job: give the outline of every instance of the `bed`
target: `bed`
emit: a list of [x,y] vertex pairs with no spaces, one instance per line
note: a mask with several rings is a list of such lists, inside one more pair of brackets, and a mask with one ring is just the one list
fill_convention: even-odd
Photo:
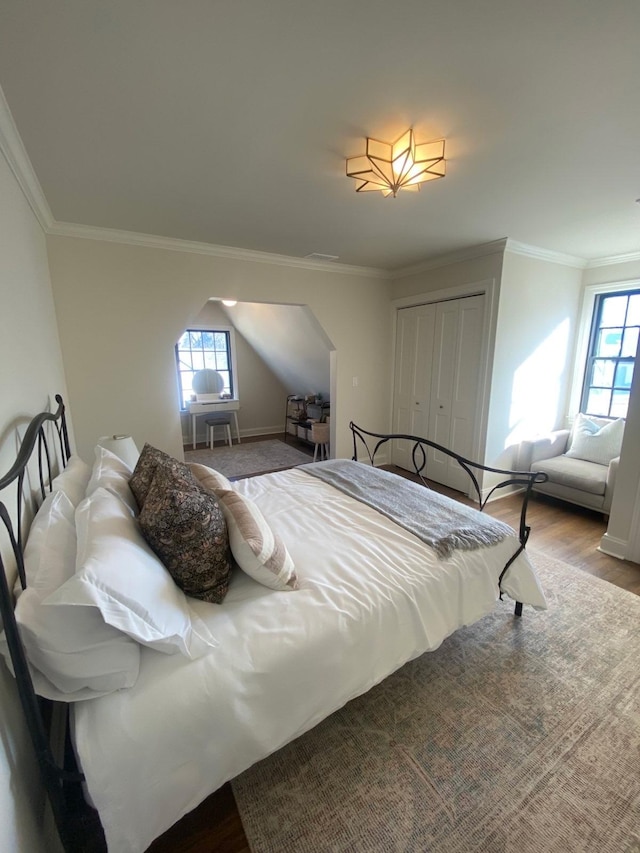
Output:
[[[425,531],[416,502],[434,495],[422,485],[373,467],[377,452],[390,441],[410,440],[417,478],[425,479],[427,455],[435,446],[416,437],[377,435],[352,425],[354,460],[331,460],[232,483],[202,466],[192,470],[201,491],[219,502],[233,557],[225,589],[209,582],[200,599],[183,593],[193,581],[188,558],[153,566],[178,528],[158,523],[165,504],[153,504],[162,466],[157,466],[140,510],[127,492],[141,477],[103,449],[96,448],[96,461],[78,478],[79,462],[70,452],[61,398],[57,412],[40,414],[26,432],[18,462],[0,482],[2,488],[16,481],[23,492],[24,467],[31,453],[38,455],[42,507],[67,506],[66,489],[77,501],[64,529],[75,526],[76,548],[70,576],[37,603],[44,622],[58,613],[89,616],[108,632],[103,645],[85,642],[101,676],[88,687],[76,677],[87,656],[60,682],[69,692],[55,691],[34,664],[45,651],[14,617],[13,595],[1,570],[2,613],[8,651],[60,835],[67,850],[75,849],[62,791],[66,781],[81,781],[87,798],[97,810],[110,852],[138,853],[221,785],[307,730],[413,658],[438,647],[450,633],[487,615],[504,595],[515,602],[518,617],[524,604],[544,610],[546,600],[527,554],[526,504],[536,475],[487,468],[458,457],[482,499],[477,472],[498,474],[498,487],[522,489],[523,509],[518,533],[468,508],[454,526],[441,517],[457,513],[461,505],[446,498],[438,505],[437,538]],[[47,742],[41,711],[42,700],[69,709],[69,733],[80,771],[58,770]],[[0,506],[16,555],[21,588],[25,588],[42,528],[40,508],[25,550],[4,506]],[[70,461],[74,476],[53,469],[46,431],[53,425],[62,465]],[[407,526],[398,512],[416,515]],[[247,523],[254,537],[238,532]],[[125,674],[113,672],[116,657]],[[146,525],[156,526],[154,540]]]

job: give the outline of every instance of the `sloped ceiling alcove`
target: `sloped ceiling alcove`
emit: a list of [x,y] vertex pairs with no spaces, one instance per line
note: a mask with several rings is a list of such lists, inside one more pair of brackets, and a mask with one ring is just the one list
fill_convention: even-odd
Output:
[[310,309],[306,306],[241,302],[230,308],[223,308],[230,321],[268,365],[290,394],[301,394],[322,393],[327,400],[330,396],[330,356],[333,346]]

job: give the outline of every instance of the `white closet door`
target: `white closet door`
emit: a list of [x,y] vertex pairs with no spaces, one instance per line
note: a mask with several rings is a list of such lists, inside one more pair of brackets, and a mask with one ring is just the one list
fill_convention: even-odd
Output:
[[[394,431],[426,437],[466,457],[472,457],[474,442],[481,362],[484,295],[480,295],[398,310],[394,395]],[[427,477],[455,489],[467,492],[468,476],[446,454],[430,452],[427,465]],[[413,471],[410,449],[398,441],[392,452],[392,463]]]
[[[428,438],[468,458],[472,458],[476,418],[480,369],[481,343],[484,297],[480,295],[437,304],[431,384],[431,399]],[[428,476],[438,482],[462,491],[468,490],[468,476],[453,459],[444,454],[435,452],[428,466]]]
[[[393,432],[414,435],[426,435],[428,430],[429,410],[429,391],[432,363],[432,345],[434,333],[436,312],[435,305],[424,305],[400,310],[397,316],[394,393]],[[401,467],[412,470],[411,458],[407,442],[395,442],[392,451],[392,462]]]

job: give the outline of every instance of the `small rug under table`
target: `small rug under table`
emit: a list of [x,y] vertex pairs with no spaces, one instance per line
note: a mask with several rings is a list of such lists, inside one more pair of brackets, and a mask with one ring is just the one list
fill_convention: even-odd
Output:
[[236,445],[216,447],[212,450],[204,449],[185,451],[185,462],[196,462],[213,468],[228,477],[243,477],[293,467],[311,462],[312,456],[280,440],[272,439]]
[[513,619],[511,602],[500,603],[493,614],[449,637],[440,648],[411,662],[364,695],[358,697],[309,732],[236,778],[232,785],[248,841],[254,853],[328,853],[370,851],[428,853],[640,853],[640,598],[548,556],[533,554],[550,604],[546,613],[525,607],[522,619]]

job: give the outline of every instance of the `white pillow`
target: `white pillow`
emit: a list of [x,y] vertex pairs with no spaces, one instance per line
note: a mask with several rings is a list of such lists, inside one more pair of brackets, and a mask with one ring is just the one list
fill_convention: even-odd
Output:
[[233,490],[221,490],[216,494],[227,523],[231,551],[240,568],[255,580],[272,589],[282,591],[291,591],[298,588],[297,577],[293,561],[281,537],[271,529],[258,506],[248,498]]
[[139,645],[119,631],[105,623],[101,616],[93,607],[49,607],[43,605],[43,600],[74,575],[76,552],[76,536],[74,522],[74,506],[61,490],[47,496],[33,522],[24,553],[27,586],[18,599],[15,611],[23,644],[29,663],[36,693],[47,698],[69,702],[97,697],[134,684],[138,676],[140,657]]
[[205,625],[191,609],[183,592],[176,586],[167,570],[146,543],[139,530],[137,522],[120,498],[103,488],[99,488],[76,509],[76,527],[78,539],[77,566],[75,575],[45,601],[48,606],[81,605],[97,607],[105,622],[124,632],[140,643],[167,654],[179,652],[189,658],[198,658],[218,644]]
[[609,465],[610,461],[620,455],[625,425],[625,420],[621,418],[614,421],[606,421],[602,419],[593,419],[579,412],[574,423],[571,444],[566,456],[604,465]]
[[102,446],[98,445],[95,448],[95,459],[90,480],[87,486],[86,493],[87,498],[99,488],[103,488],[115,495],[130,509],[133,514],[137,514],[138,510],[137,503],[129,485],[132,472],[123,460]]
[[52,491],[61,491],[65,493],[75,508],[85,496],[86,490],[91,476],[92,468],[77,455],[71,455],[67,462],[67,467],[52,481]]

